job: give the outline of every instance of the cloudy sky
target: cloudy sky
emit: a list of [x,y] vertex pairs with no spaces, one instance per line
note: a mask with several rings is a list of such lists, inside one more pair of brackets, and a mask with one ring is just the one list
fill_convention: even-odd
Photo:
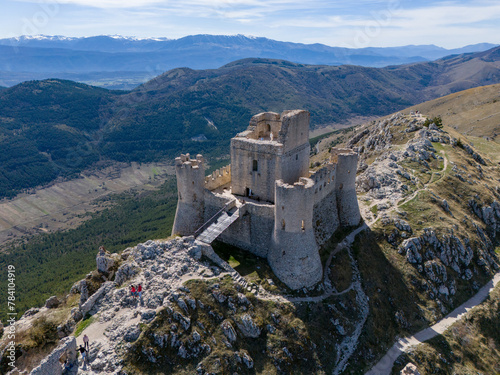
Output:
[[196,34],[241,34],[265,37],[282,41],[323,44],[357,48],[371,46],[396,46],[412,44],[435,44],[448,49],[481,42],[500,43],[500,2],[496,0],[463,1],[355,0],[334,1],[330,0],[141,0],[0,0],[0,38],[40,34],[74,36],[115,35],[176,38]]

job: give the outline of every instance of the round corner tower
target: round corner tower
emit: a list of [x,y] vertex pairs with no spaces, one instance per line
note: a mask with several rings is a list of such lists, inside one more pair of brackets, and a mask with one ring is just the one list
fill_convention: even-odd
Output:
[[276,181],[275,198],[275,222],[273,236],[273,242],[268,254],[268,260],[271,267],[280,280],[293,289],[309,287],[322,280],[322,267],[313,227],[314,183],[311,179],[302,177],[299,181],[293,185],[286,184],[281,180]]
[[336,173],[336,186],[338,213],[339,219],[341,226],[354,226],[358,225],[361,219],[355,186],[355,182],[357,169],[358,155],[357,153],[350,149],[340,149],[332,148],[332,161],[337,162]]
[[176,158],[175,163],[178,193],[178,200],[176,213],[173,227],[172,234],[185,235],[191,235],[204,224],[204,192],[205,170],[203,155],[198,154],[195,159],[191,159],[189,153]]

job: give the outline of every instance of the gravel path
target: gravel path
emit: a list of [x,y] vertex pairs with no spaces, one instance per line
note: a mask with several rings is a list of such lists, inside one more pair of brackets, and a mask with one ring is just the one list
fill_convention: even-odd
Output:
[[442,333],[455,322],[460,319],[471,309],[483,302],[500,280],[500,272],[493,277],[493,279],[484,286],[471,298],[463,304],[454,310],[444,318],[434,325],[419,332],[413,336],[405,338],[399,339],[379,362],[369,371],[364,375],[386,375],[390,374],[395,360],[404,352],[408,352],[410,348],[426,341]]

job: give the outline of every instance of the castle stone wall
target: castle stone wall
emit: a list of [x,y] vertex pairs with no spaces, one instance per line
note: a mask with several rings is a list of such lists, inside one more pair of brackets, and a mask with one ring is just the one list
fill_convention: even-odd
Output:
[[253,254],[263,258],[267,258],[274,227],[274,205],[268,204],[259,204],[248,202],[240,209],[240,219],[234,222],[219,238],[222,242],[227,243],[248,251]]
[[231,164],[216,170],[210,175],[205,177],[205,181],[204,188],[210,190],[215,190],[215,189],[229,185],[231,181]]
[[311,179],[302,177],[295,185],[287,184],[280,180],[276,181],[275,212],[275,218],[273,240],[273,245],[268,254],[268,261],[275,274],[286,284],[293,289],[312,286],[322,279],[322,267],[315,238],[313,226],[314,183]]
[[307,143],[309,146],[309,129],[310,115],[308,111],[302,110],[294,110],[290,111],[284,111],[281,116],[281,128],[278,135],[278,142],[284,145],[284,151],[287,152],[291,151]]
[[193,234],[204,222],[204,185],[205,183],[204,160],[201,155],[197,155],[196,159],[191,159],[189,153],[175,159],[176,165],[176,172],[178,192],[178,203],[173,227],[172,234],[187,235]]
[[224,207],[228,206],[230,202],[236,199],[230,197],[212,192],[208,190],[204,190],[204,195],[205,207],[204,212],[204,223],[210,219],[219,211]]
[[63,369],[61,359],[67,359],[69,364],[73,366],[74,370],[78,368],[77,355],[77,348],[76,339],[73,335],[65,338],[61,339],[58,346],[46,357],[42,361],[39,366],[33,369],[30,373],[30,375],[60,375],[63,373]]
[[314,185],[315,203],[317,203],[324,199],[326,196],[335,191],[336,187],[335,181],[336,179],[336,165],[329,162],[326,166],[311,174],[310,179],[314,181]]
[[333,190],[314,205],[313,210],[313,225],[316,242],[320,246],[327,242],[340,226],[337,207],[337,199],[335,190]]
[[287,152],[281,157],[280,164],[281,169],[280,178],[286,183],[292,184],[297,181],[298,181],[300,177],[307,177],[309,173],[309,162],[310,146],[308,142],[296,148]]
[[[280,175],[280,157],[282,153],[282,145],[275,142],[267,141],[257,141],[250,139],[236,137],[231,140],[232,190],[233,194],[246,196],[246,189],[251,189],[252,194],[262,200],[270,202],[274,202],[274,186],[276,175]],[[254,167],[254,161],[257,161],[256,170]]]
[[253,116],[250,121],[249,125],[249,129],[252,132],[249,134],[249,138],[256,139],[262,138],[266,139],[270,138],[270,133],[273,133],[273,138],[276,138],[281,128],[281,121],[279,113],[269,112],[265,112]]

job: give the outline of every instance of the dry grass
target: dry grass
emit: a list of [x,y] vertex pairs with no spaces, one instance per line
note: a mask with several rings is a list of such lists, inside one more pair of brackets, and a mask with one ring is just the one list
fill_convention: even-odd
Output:
[[408,108],[404,112],[419,110],[430,117],[440,116],[445,124],[457,130],[462,134],[471,135],[477,137],[489,137],[498,142],[498,135],[500,135],[500,84],[484,86],[459,92],[430,101]]

